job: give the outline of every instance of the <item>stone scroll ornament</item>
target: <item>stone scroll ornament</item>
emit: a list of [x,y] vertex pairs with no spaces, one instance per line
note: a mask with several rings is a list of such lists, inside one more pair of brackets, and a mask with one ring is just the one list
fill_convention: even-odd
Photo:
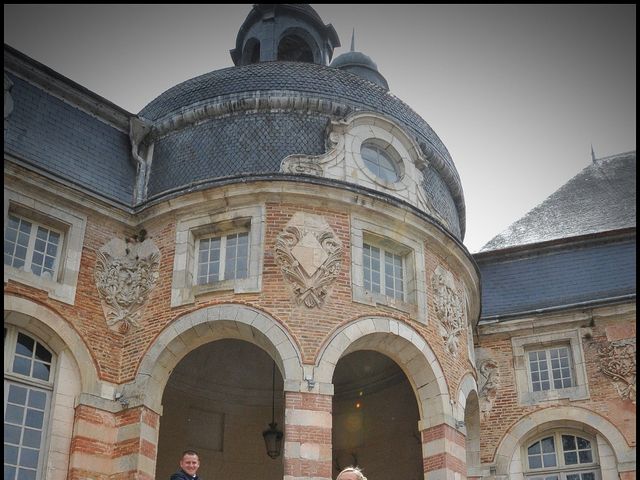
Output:
[[151,291],[154,287],[159,277],[159,267],[160,253],[158,249],[150,239],[139,242],[127,243],[123,240],[114,238],[102,247],[97,254],[95,273],[96,285],[100,296],[103,309],[109,328],[125,334],[133,327],[138,327],[140,318]]
[[619,340],[610,342],[598,348],[598,353],[600,364],[599,368],[602,373],[612,381],[615,389],[622,399],[629,399],[634,405],[636,402],[636,342],[635,338]]
[[435,312],[440,321],[440,333],[449,352],[455,356],[458,352],[459,348],[459,337],[465,328],[464,309],[461,296],[456,290],[452,273],[440,266],[435,269],[432,279],[432,286],[434,293]]
[[497,395],[499,384],[498,364],[492,359],[485,359],[480,362],[478,367],[479,377],[479,391],[480,415],[482,421],[486,421],[488,418],[493,407],[494,401]]
[[285,279],[290,285],[294,299],[298,305],[304,305],[309,308],[319,307],[323,305],[329,293],[330,289],[341,270],[342,244],[331,228],[321,216],[297,212],[276,238],[275,251],[275,261],[279,266]]

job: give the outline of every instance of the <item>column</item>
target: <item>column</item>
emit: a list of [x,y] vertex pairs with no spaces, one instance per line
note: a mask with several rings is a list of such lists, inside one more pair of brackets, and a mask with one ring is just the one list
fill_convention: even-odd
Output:
[[284,480],[332,480],[332,447],[331,442],[332,420],[332,396],[324,394],[285,391],[285,415]]
[[425,475],[425,480],[461,480],[466,479],[466,461],[465,436],[460,432],[447,424],[442,424],[422,430],[421,433],[423,452],[423,464]]

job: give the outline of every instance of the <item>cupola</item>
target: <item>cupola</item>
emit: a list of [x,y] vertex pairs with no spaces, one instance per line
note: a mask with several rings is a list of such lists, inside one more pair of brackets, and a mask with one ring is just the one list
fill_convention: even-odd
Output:
[[236,40],[236,47],[230,51],[233,62],[237,66],[270,61],[292,61],[312,63],[327,66],[331,60],[334,48],[339,47],[340,43],[337,33],[331,24],[325,25],[315,10],[307,4],[255,4],[240,28]]
[[340,55],[333,60],[329,66],[347,71],[366,79],[382,87],[387,91],[390,89],[386,80],[378,70],[376,63],[368,56],[361,52],[355,51],[355,33],[353,31],[350,51]]

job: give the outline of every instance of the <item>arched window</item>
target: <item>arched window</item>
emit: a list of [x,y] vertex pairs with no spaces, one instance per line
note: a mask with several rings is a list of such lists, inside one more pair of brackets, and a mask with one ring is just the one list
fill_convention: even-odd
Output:
[[594,441],[588,437],[568,431],[550,433],[528,444],[525,450],[527,473],[525,478],[529,480],[600,480],[600,472],[595,445]]
[[277,61],[292,61],[314,63],[314,57],[313,52],[309,44],[300,35],[290,34],[282,38],[278,45]]
[[39,480],[44,478],[44,448],[53,384],[53,370],[55,358],[51,351],[39,340],[11,326],[5,326],[4,333],[4,480]]

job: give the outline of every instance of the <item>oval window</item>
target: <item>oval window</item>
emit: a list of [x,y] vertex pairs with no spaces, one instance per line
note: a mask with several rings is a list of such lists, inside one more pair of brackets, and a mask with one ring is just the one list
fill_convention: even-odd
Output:
[[393,160],[387,151],[376,144],[370,143],[364,143],[361,147],[361,156],[367,168],[379,178],[391,183],[397,182],[400,178],[400,170],[397,162]]

